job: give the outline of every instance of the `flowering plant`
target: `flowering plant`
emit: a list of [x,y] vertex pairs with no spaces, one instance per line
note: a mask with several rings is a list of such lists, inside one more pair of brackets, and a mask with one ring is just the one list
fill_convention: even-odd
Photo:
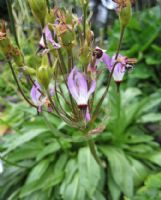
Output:
[[[25,59],[19,47],[14,46],[10,40],[7,34],[4,21],[2,25],[0,33],[0,48],[10,67],[19,91],[23,97],[32,107],[36,108],[38,114],[42,114],[43,112],[47,112],[57,117],[65,122],[70,126],[79,129],[84,135],[84,140],[88,140],[91,151],[96,160],[100,164],[102,164],[97,155],[94,144],[92,140],[93,136],[103,131],[102,125],[95,127],[95,122],[98,116],[102,104],[108,93],[112,78],[116,82],[117,88],[119,93],[119,86],[123,79],[125,72],[132,68],[136,61],[134,58],[128,58],[120,54],[120,50],[125,30],[131,17],[131,4],[130,0],[122,1],[115,1],[119,7],[118,12],[120,20],[120,39],[118,42],[118,46],[112,58],[100,47],[95,46],[94,41],[94,34],[90,27],[90,21],[87,17],[88,5],[88,1],[80,1],[83,15],[79,17],[64,9],[56,7],[51,9],[48,1],[41,0],[39,4],[34,0],[28,0],[29,4],[33,14],[41,26],[42,34],[38,45],[37,56],[41,57],[41,66],[37,66],[34,68],[26,65]],[[101,61],[109,72],[109,76],[107,79],[107,84],[106,88],[98,102],[94,98],[97,91],[97,84],[100,74],[98,66]],[[22,88],[16,72],[13,66],[13,62],[17,65],[20,74],[24,76],[29,84],[31,85],[30,98],[25,94]]]

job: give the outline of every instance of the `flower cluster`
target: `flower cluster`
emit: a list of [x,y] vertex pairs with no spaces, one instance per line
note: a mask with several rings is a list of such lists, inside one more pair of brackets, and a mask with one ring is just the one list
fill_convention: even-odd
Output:
[[[13,51],[10,57],[8,55],[8,51],[6,54],[6,47],[9,52],[9,46],[12,46],[10,41],[7,37],[4,23],[2,25],[2,29],[0,33],[0,45],[1,49],[9,63],[15,80],[22,95],[29,104],[37,108],[38,113],[44,112],[48,112],[60,118],[72,126],[84,129],[89,123],[95,119],[94,115],[99,113],[99,108],[106,95],[105,95],[108,90],[109,84],[113,76],[114,81],[119,84],[123,81],[124,75],[128,70],[133,69],[133,65],[137,62],[134,58],[131,59],[119,54],[119,49],[111,58],[106,52],[106,51],[98,47],[94,47],[94,35],[90,28],[90,23],[86,17],[86,12],[83,17],[78,17],[66,10],[56,7],[48,12],[45,11],[44,19],[38,14],[38,5],[34,4],[34,0],[33,1],[29,1],[33,14],[38,18],[42,29],[42,36],[41,36],[38,44],[39,48],[37,54],[42,60],[41,66],[34,68],[26,65],[24,59],[20,59],[23,55],[17,47],[12,50]],[[109,76],[106,81],[108,82],[107,87],[103,96],[99,102],[95,102],[94,96],[97,90],[97,83],[100,73],[100,63],[103,63],[105,69],[109,72]],[[22,89],[18,79],[16,78],[16,74],[12,65],[12,58],[31,85],[31,89],[30,93],[31,99],[28,99]],[[42,3],[46,1],[41,0],[41,6],[46,6]],[[8,46],[4,46],[7,38]],[[84,4],[82,0],[82,7],[85,8]],[[17,56],[13,52],[17,51]],[[15,62],[19,59],[21,62]],[[118,1],[114,1],[116,2],[122,4]]]

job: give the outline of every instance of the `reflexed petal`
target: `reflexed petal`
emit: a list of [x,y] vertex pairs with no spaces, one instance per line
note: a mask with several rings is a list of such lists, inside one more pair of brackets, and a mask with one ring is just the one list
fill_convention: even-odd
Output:
[[110,71],[111,67],[110,69],[111,65],[111,60],[110,56],[106,53],[105,54],[106,51],[98,47],[96,47],[96,50],[98,50],[102,51],[102,56],[96,60],[96,64],[97,66],[100,61],[104,63],[106,65],[107,69],[109,69]]
[[[116,82],[118,81],[118,82],[122,81],[125,73],[126,58],[127,57],[123,57],[124,56],[120,55],[118,57],[118,60],[122,61],[117,64],[116,65],[113,73],[113,77]],[[115,55],[113,55],[111,62],[111,71],[112,69],[112,68],[116,61],[115,59]]]
[[91,118],[89,111],[89,108],[87,107],[85,118],[87,122],[89,122]]
[[49,89],[51,97],[52,96],[54,96],[55,92],[55,90],[54,85],[49,85]]
[[68,77],[68,87],[71,94],[73,98],[77,101],[78,97],[78,93],[74,78],[74,74],[77,73],[77,70],[75,66],[70,73]]
[[88,90],[87,92],[88,89],[87,86],[87,81],[85,75],[84,75],[78,71],[76,75],[75,76],[75,82],[77,89],[79,97],[86,97],[87,95]]
[[96,81],[93,80],[91,83],[90,90],[89,88],[88,94],[88,98],[89,98],[91,94],[95,91],[96,87]]
[[41,93],[37,90],[39,89],[40,91],[41,88],[37,81],[35,81],[35,85],[33,85],[30,93],[31,98],[34,103],[35,103],[36,105],[39,100],[41,96]]
[[111,58],[108,56],[109,55],[104,52],[100,60],[104,63],[109,71],[111,70]]
[[68,84],[69,90],[73,98],[74,98],[78,105],[87,105],[90,94],[93,93],[96,87],[96,82],[94,81],[92,81],[91,86],[88,92],[88,89],[86,77],[83,73],[79,72],[75,66],[69,75],[68,80]]
[[[61,46],[53,40],[52,34],[48,27],[49,26],[45,26],[45,30],[44,28],[45,33],[46,41],[52,43],[50,44],[54,47],[52,48],[59,49]],[[39,43],[40,46],[45,47],[45,45],[44,41],[43,36],[42,36]]]
[[125,70],[122,69],[126,67],[122,66],[122,64],[118,63],[115,67],[113,74],[113,77],[115,81],[122,81],[125,73]]
[[38,106],[38,112],[41,113],[42,111],[42,106]]

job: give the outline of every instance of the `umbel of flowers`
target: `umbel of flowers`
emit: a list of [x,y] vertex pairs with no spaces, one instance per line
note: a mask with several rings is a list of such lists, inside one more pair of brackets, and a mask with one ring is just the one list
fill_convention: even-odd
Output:
[[[104,100],[107,96],[108,91],[112,78],[119,86],[122,81],[127,70],[132,68],[136,61],[135,59],[131,59],[120,53],[120,49],[125,29],[129,22],[131,17],[131,0],[120,0],[114,1],[118,6],[117,11],[119,15],[120,23],[120,39],[116,48],[116,51],[111,58],[101,47],[95,46],[94,39],[94,34],[91,29],[90,25],[90,21],[87,17],[88,5],[88,0],[80,0],[80,5],[82,8],[82,16],[79,17],[66,9],[57,7],[51,8],[47,0],[28,0],[31,10],[42,30],[42,36],[39,38],[37,56],[41,57],[41,66],[35,66],[35,68],[26,65],[25,58],[19,48],[13,45],[7,34],[4,21],[2,22],[0,34],[0,49],[9,65],[16,83],[19,91],[25,100],[36,109],[39,114],[43,112],[48,112],[63,120],[69,125],[83,131],[87,134],[95,128],[99,131],[98,127],[94,127],[94,123],[97,118],[101,106]],[[110,72],[107,78],[107,85],[103,94],[99,99],[97,103],[94,97],[97,90],[97,84],[99,77],[99,63],[102,62],[106,70]],[[29,84],[30,82],[31,91],[29,91],[30,97],[24,91],[20,83],[17,72],[13,66],[13,61],[17,66],[19,73],[23,74]]]

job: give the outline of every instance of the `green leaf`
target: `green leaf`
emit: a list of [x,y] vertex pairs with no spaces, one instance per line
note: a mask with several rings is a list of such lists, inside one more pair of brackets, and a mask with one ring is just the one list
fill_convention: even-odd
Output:
[[91,200],[106,200],[102,193],[98,191],[97,190],[94,196],[94,197],[91,198]]
[[80,183],[85,189],[90,197],[92,197],[95,192],[96,192],[101,176],[100,166],[97,163],[93,157],[89,149],[90,148],[85,147],[80,149],[78,155],[78,163],[79,173],[81,178],[80,179]]
[[63,169],[66,163],[68,157],[64,154],[62,154],[57,161],[55,165],[53,164],[55,163],[51,163],[49,167],[48,166],[50,160],[43,160],[33,169],[29,175],[27,180],[24,186],[22,187],[20,195],[20,198],[22,198],[31,194],[36,191],[41,190],[45,191],[50,188],[52,188],[56,185],[60,183],[63,179],[64,175],[64,171]]
[[154,163],[160,166],[161,166],[161,152],[159,151],[155,151],[157,152],[154,152],[150,154],[146,154],[145,157],[145,158]]
[[49,144],[38,154],[37,159],[37,161],[41,160],[41,159],[50,154],[53,154],[59,150],[60,150],[60,145],[56,142],[54,143]]
[[129,157],[130,163],[131,161],[131,166],[133,174],[134,180],[134,185],[138,187],[139,186],[143,183],[146,177],[150,174],[151,170],[145,165],[140,161],[132,158],[133,157]]
[[143,123],[147,123],[152,122],[152,123],[156,122],[160,122],[161,120],[161,114],[159,113],[149,113],[147,114],[142,116],[138,121],[138,122]]
[[11,140],[10,143],[6,144],[8,147],[7,151],[4,153],[7,154],[11,151],[22,145],[27,142],[33,139],[39,135],[47,131],[47,128],[45,127],[40,127],[39,129],[38,125],[36,128],[35,126],[35,130],[33,127],[30,127],[30,129],[27,129],[26,132],[23,132],[22,130],[22,135],[17,136],[16,141],[15,138],[12,142]]
[[81,185],[80,180],[81,178],[78,172],[78,167],[77,163],[75,159],[70,159],[68,163],[65,170],[65,178],[60,188],[60,193],[63,199],[64,200],[84,200],[86,195],[85,188]]
[[33,181],[40,179],[40,177],[44,174],[48,167],[50,162],[50,160],[46,159],[47,160],[43,160],[39,163],[33,168],[32,169],[28,176],[26,183],[27,184],[32,182]]
[[161,187],[161,173],[159,173],[149,176],[145,182],[145,185],[152,188],[156,188],[160,189]]
[[110,193],[111,199],[114,200],[120,200],[121,190],[120,188],[114,180],[112,176],[112,173],[110,169],[108,169],[108,186]]
[[100,149],[107,158],[108,159],[111,172],[113,179],[119,187],[122,192],[128,197],[132,197],[133,193],[133,175],[132,171],[131,166],[123,151],[120,149],[112,147],[101,147]]
[[77,172],[73,178],[72,182],[67,186],[65,191],[63,195],[64,198],[62,199],[67,200],[84,200],[85,198],[85,191],[83,187],[80,182],[80,176]]

